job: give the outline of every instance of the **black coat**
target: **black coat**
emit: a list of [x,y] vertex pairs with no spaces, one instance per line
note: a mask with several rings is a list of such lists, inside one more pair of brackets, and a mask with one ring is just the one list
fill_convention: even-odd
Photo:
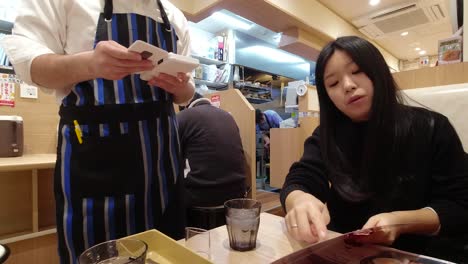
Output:
[[246,189],[245,187],[246,163],[239,131],[235,121],[229,113],[223,110],[210,105],[208,101],[201,101],[194,106],[181,111],[177,116],[179,127],[179,132],[183,157],[188,160],[190,167],[190,171],[185,180],[185,186],[188,193],[188,202],[187,206],[215,206],[222,205],[228,199],[243,197]]
[[[447,118],[441,114],[420,108],[408,107],[407,111],[411,118],[407,135],[401,147],[400,156],[380,169],[383,173],[392,167],[396,183],[389,195],[382,199],[378,193],[375,197],[359,202],[353,202],[345,200],[333,187],[333,182],[327,173],[327,167],[323,161],[320,149],[320,135],[318,127],[314,132],[305,142],[304,153],[300,161],[293,164],[286,178],[281,194],[281,200],[283,207],[287,195],[294,190],[302,190],[311,194],[327,204],[331,218],[329,229],[344,233],[359,229],[363,226],[370,217],[380,213],[401,210],[413,210],[430,207],[436,211],[440,219],[441,227],[439,234],[433,237],[427,236],[403,235],[394,243],[395,247],[410,251],[449,259],[455,257],[447,252],[451,249],[467,245],[468,229],[468,158],[457,134]],[[353,138],[352,143],[344,145],[344,152],[349,155],[351,161],[360,162],[362,147],[359,143],[365,139],[364,124],[360,123],[339,134],[348,139]],[[437,245],[435,250],[429,246],[442,241],[458,241],[445,243],[446,249],[441,249],[441,245]]]

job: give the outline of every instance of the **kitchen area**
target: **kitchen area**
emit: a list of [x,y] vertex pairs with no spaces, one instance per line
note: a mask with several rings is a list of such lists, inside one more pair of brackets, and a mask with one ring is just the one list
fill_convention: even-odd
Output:
[[[272,262],[271,256],[277,259],[306,246],[293,241],[286,233],[283,219],[266,213],[284,216],[279,200],[279,193],[290,166],[302,156],[304,141],[319,124],[318,98],[315,88],[315,61],[321,48],[329,41],[340,35],[363,35],[356,28],[318,1],[297,1],[292,4],[282,0],[204,0],[196,1],[172,0],[173,4],[183,12],[189,22],[191,56],[199,60],[200,64],[192,73],[196,90],[214,105],[230,113],[238,125],[247,165],[246,185],[250,188],[247,197],[263,201],[262,216],[265,221],[261,230],[260,250],[245,254],[229,251],[227,233],[219,229],[214,233],[217,243],[213,248],[219,249],[221,262],[246,263],[254,259],[260,263]],[[0,243],[8,246],[12,253],[6,264],[27,263],[58,263],[54,194],[53,186],[57,147],[57,133],[59,105],[54,95],[36,87],[28,85],[16,77],[13,69],[4,53],[0,50],[0,206]],[[395,73],[402,87],[408,89],[468,82],[466,62],[444,68],[427,68],[420,71]],[[275,111],[282,119],[278,127],[268,129],[268,145],[264,138],[265,133],[259,132],[255,113],[257,109],[263,112]],[[16,5],[8,0],[0,0],[0,6],[6,7],[5,11],[0,11],[0,36],[11,33]],[[383,48],[383,54],[390,68],[399,69],[401,61]],[[423,79],[432,81],[420,84],[414,84]],[[439,77],[446,73],[447,78]],[[330,238],[337,235],[331,232]]]

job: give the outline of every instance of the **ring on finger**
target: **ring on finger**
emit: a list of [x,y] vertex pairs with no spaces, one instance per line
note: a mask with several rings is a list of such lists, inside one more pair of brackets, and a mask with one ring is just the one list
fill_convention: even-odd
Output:
[[292,225],[290,225],[290,227],[291,229],[296,228],[298,228],[298,225],[296,224]]

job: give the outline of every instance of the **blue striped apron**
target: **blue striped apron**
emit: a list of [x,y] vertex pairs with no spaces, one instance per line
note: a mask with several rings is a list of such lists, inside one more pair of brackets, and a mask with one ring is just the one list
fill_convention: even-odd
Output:
[[[176,239],[182,238],[185,217],[183,204],[179,142],[172,96],[160,88],[150,86],[135,73],[117,81],[102,79],[85,81],[76,85],[68,96],[63,99],[60,109],[59,135],[54,185],[59,252],[61,263],[76,263],[79,256],[84,250],[98,243],[155,228]],[[160,13],[166,23],[160,23],[150,18],[136,14],[114,14],[112,10],[112,0],[106,0],[104,11],[99,17],[95,40],[95,44],[104,40],[113,40],[127,47],[136,40],[142,40],[169,51],[177,51],[177,37],[174,30],[166,31],[167,28],[172,28],[164,11]],[[80,144],[75,133],[75,119],[81,128],[83,142]],[[164,10],[159,0],[160,10]]]

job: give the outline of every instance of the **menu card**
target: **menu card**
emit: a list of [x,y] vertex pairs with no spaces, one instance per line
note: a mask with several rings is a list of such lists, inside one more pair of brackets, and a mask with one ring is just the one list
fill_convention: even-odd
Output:
[[329,240],[320,243],[314,244],[284,257],[272,263],[275,264],[287,264],[291,263],[298,264],[307,264],[311,263],[318,264],[441,264],[454,263],[447,261],[438,259],[422,255],[419,255],[395,249],[388,247],[371,244],[363,244],[358,242],[358,237],[370,235],[385,228],[392,228],[395,226],[384,226],[375,228],[360,230],[345,234]]

